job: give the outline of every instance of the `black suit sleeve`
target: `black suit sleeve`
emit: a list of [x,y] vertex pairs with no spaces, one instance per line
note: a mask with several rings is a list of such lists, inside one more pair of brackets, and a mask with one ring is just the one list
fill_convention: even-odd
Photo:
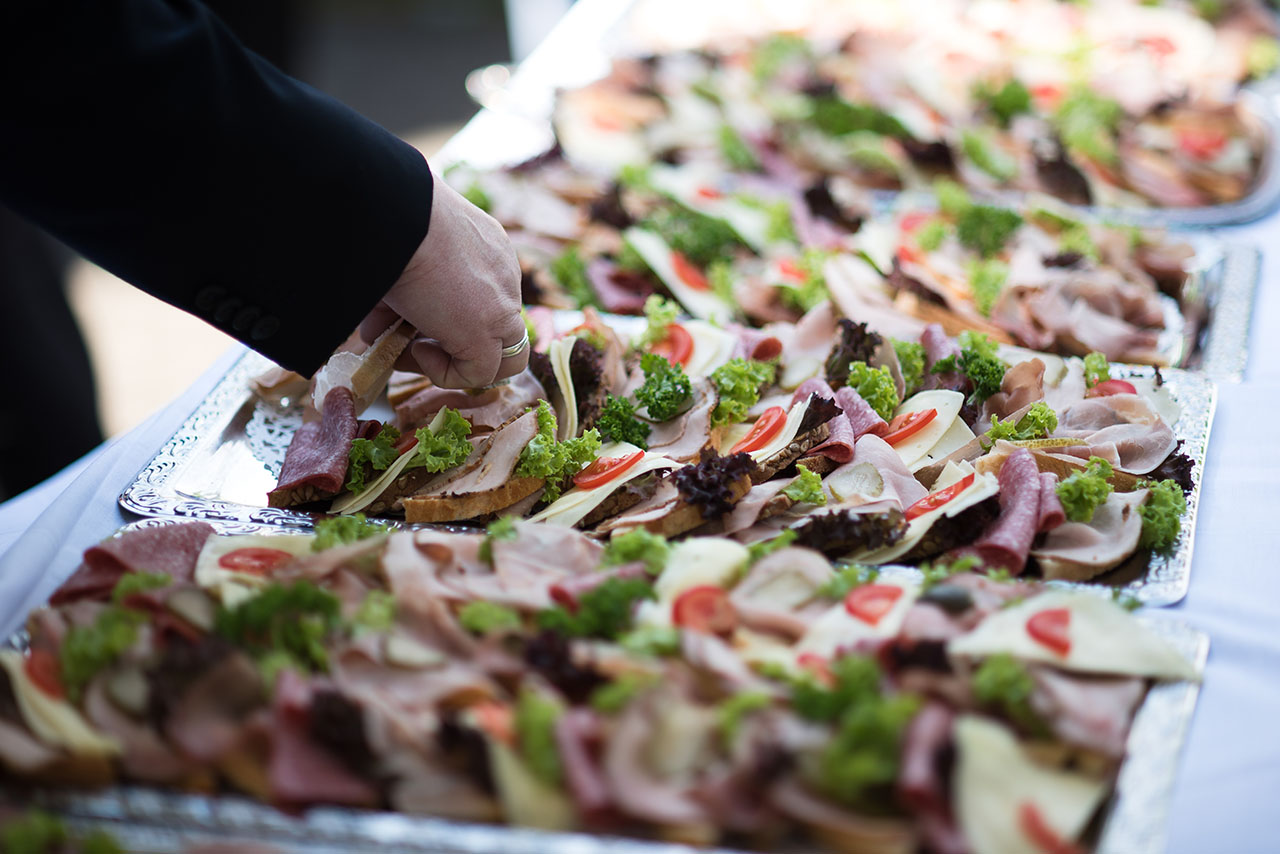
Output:
[[0,199],[121,278],[208,321],[286,366],[307,374],[317,368],[391,286],[426,233],[431,211],[432,176],[420,153],[346,107],[280,72],[242,46],[218,19],[196,0],[0,0]]

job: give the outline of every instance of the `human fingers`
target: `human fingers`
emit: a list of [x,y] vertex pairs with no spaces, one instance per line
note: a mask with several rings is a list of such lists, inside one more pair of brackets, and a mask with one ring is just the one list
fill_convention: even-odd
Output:
[[502,336],[504,350],[509,351],[514,345],[520,348],[509,356],[504,352],[498,370],[496,379],[501,380],[515,375],[524,370],[528,363],[531,346],[527,330],[521,317],[516,315],[514,323],[507,326],[511,330]]
[[376,338],[402,316],[384,301],[379,301],[360,323],[359,334],[366,343],[372,343]]
[[477,355],[466,357],[450,352],[436,342],[419,340],[412,345],[412,352],[422,371],[438,386],[446,388],[482,388],[493,384],[497,378],[501,357],[497,342],[491,340],[476,348],[468,348]]

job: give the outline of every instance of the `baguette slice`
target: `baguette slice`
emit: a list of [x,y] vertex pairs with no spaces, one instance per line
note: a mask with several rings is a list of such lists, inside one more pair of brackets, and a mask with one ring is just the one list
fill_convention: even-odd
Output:
[[334,353],[313,379],[311,405],[317,412],[331,388],[343,386],[352,390],[358,415],[368,408],[381,394],[390,378],[395,362],[413,339],[416,330],[402,321],[397,321],[377,338],[364,352],[340,351]]
[[403,499],[406,521],[412,523],[434,523],[470,520],[498,513],[526,498],[544,486],[546,482],[541,478],[514,478],[499,486],[479,492],[422,496],[411,496]]

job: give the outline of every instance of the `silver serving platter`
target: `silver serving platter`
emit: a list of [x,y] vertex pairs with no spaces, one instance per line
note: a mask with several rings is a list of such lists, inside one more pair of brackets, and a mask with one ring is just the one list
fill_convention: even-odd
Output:
[[[607,74],[611,57],[642,54],[653,50],[639,43],[628,31],[627,22],[634,8],[643,5],[643,0],[578,0],[572,10],[539,48],[499,85],[472,91],[483,108],[432,160],[439,166],[463,161],[484,169],[512,165],[547,150],[555,141],[551,120],[557,89],[581,86]],[[1246,116],[1262,129],[1264,140],[1255,185],[1242,199],[1225,204],[1189,208],[1080,206],[1081,210],[1106,219],[1141,225],[1204,228],[1244,223],[1258,219],[1280,206],[1280,73],[1241,88],[1239,102]],[[887,204],[898,194],[877,192],[873,195]],[[477,69],[472,78],[483,79],[483,69]]]
[[[256,843],[255,854],[265,849],[290,854],[328,854],[376,849],[388,852],[452,854],[743,854],[735,849],[710,849],[638,839],[477,824],[389,812],[318,806],[293,816],[240,795],[216,796],[189,794],[127,784],[94,791],[46,789],[7,791],[0,782],[0,802],[5,796],[64,815],[75,828],[102,827],[114,833],[130,852],[176,852],[195,844],[220,845],[220,854],[231,854],[236,844]],[[1137,712],[1112,797],[1105,806],[1096,854],[1157,854],[1165,849],[1166,827],[1179,758],[1188,733],[1200,689],[1199,683],[1177,682],[1154,684]],[[1167,640],[1203,674],[1209,651],[1209,636],[1185,624],[1155,613],[1142,616],[1143,623]],[[220,534],[276,530],[260,524],[213,522]],[[776,849],[777,854],[812,854],[817,849],[792,845]],[[121,529],[173,524],[174,519],[147,519]],[[22,650],[26,645],[25,632],[19,632],[6,643]]]
[[[248,526],[267,525],[308,530],[315,524],[317,514],[265,506],[266,493],[275,485],[287,447],[302,418],[299,404],[279,406],[258,400],[249,390],[249,381],[273,364],[257,353],[245,352],[202,403],[118,497],[123,509],[145,516],[213,520]],[[1149,605],[1168,605],[1183,599],[1188,589],[1201,481],[1216,402],[1216,384],[1205,376],[1178,369],[1164,369],[1165,384],[1180,406],[1180,418],[1172,429],[1183,442],[1182,452],[1193,460],[1194,489],[1187,497],[1188,509],[1178,541],[1168,554],[1152,554],[1144,564],[1123,566],[1079,587],[1119,588]],[[1118,376],[1151,377],[1155,369],[1135,366],[1115,366]],[[566,311],[560,321],[571,324],[576,313]],[[640,321],[636,318],[618,318],[623,326]],[[390,413],[371,410],[370,417],[387,417]]]

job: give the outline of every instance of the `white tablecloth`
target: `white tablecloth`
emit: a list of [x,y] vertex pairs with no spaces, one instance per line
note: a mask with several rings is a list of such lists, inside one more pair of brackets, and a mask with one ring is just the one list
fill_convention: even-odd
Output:
[[[1183,603],[1165,610],[1166,617],[1183,620],[1211,634],[1212,642],[1208,670],[1175,790],[1168,849],[1177,854],[1261,854],[1280,850],[1273,812],[1280,789],[1280,521],[1270,515],[1280,509],[1280,442],[1270,416],[1280,417],[1280,275],[1272,249],[1280,240],[1280,213],[1261,222],[1222,231],[1223,238],[1258,244],[1265,252],[1252,328],[1247,382],[1222,386],[1206,467],[1190,591]],[[106,446],[39,487],[0,506],[0,631],[5,636],[78,565],[80,551],[130,519],[116,505],[116,497],[240,354],[238,348],[221,359],[193,388],[142,426]]]

